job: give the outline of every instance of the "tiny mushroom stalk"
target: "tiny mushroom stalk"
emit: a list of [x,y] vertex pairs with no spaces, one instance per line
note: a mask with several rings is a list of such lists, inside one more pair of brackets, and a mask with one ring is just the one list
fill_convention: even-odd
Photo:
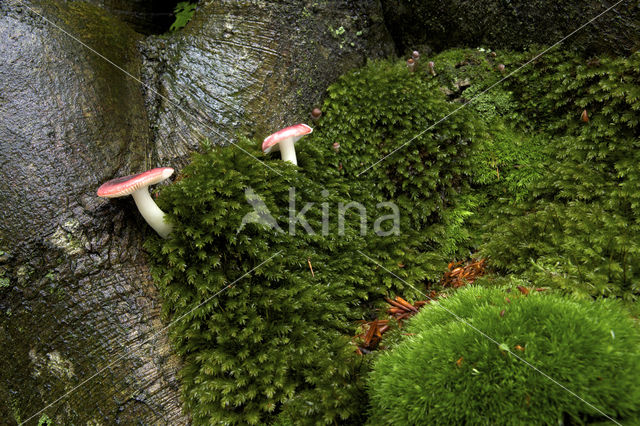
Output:
[[158,183],[173,175],[174,169],[167,167],[162,168],[156,168],[139,174],[122,177],[111,180],[101,185],[97,192],[97,196],[105,198],[116,198],[131,195],[136,203],[139,211],[146,221],[162,238],[166,238],[172,230],[172,226],[165,221],[165,214],[156,204],[152,198],[148,190],[148,186]]
[[436,64],[432,61],[431,60],[428,64],[429,71],[432,76],[436,76],[435,65]]
[[410,72],[414,72],[415,70],[415,62],[413,58],[409,58],[407,61],[407,67]]
[[301,123],[283,129],[265,138],[262,145],[262,150],[266,155],[272,151],[281,151],[281,157],[283,161],[287,161],[297,165],[297,159],[295,149],[295,143],[304,136],[311,133],[314,130],[306,124]]

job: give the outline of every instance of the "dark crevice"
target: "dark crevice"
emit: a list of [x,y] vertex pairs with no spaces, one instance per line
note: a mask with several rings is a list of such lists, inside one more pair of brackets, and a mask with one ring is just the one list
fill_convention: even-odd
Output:
[[134,30],[144,35],[161,34],[167,32],[175,20],[174,10],[176,6],[181,0],[105,0],[100,4],[114,15],[131,26]]

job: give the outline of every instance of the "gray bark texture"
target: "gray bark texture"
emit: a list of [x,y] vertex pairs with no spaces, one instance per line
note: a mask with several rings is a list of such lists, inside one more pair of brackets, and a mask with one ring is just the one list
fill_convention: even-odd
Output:
[[[147,118],[140,85],[42,18],[38,13],[137,76],[142,65],[136,45],[139,36],[98,8],[82,2],[2,2],[0,12],[0,243],[3,285],[0,289],[0,417],[9,423],[22,422],[67,392],[69,396],[43,411],[58,424],[113,424],[139,418],[162,424],[184,423],[176,378],[178,362],[172,355],[165,334],[152,335],[162,328],[158,299],[141,248],[144,227],[129,200],[108,202],[96,197],[95,190],[102,181],[149,166],[145,162],[150,143]],[[83,385],[84,380],[114,361],[113,365]],[[38,424],[40,413],[28,423]]]
[[152,138],[157,142],[153,160],[160,161],[186,157],[204,137],[216,144],[228,144],[239,133],[252,136],[259,140],[283,127],[299,122],[309,121],[312,108],[320,105],[321,98],[329,84],[346,71],[365,64],[367,60],[389,56],[394,53],[392,41],[386,30],[378,1],[320,0],[295,1],[233,0],[202,1],[193,19],[183,31],[169,39],[165,37],[149,38],[143,48],[145,58],[144,79],[154,91],[147,91],[147,102],[152,128]]
[[[110,179],[160,165],[181,168],[203,136],[215,143],[227,144],[240,132],[262,137],[283,126],[307,120],[312,107],[317,105],[328,84],[348,69],[393,52],[393,46],[383,22],[379,2],[366,0],[298,1],[201,1],[192,22],[178,34],[143,38],[100,2],[37,0],[3,0],[0,7],[0,424],[37,423],[44,413],[57,424],[187,424],[190,420],[181,411],[178,359],[172,353],[159,310],[161,304],[150,277],[142,244],[150,229],[140,217],[131,199],[106,200],[96,197],[97,186]],[[114,65],[80,44],[79,40],[109,59]]]

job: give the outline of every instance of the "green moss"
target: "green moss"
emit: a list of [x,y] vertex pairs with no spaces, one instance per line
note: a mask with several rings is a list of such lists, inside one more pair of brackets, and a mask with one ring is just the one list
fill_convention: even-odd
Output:
[[[164,299],[163,308],[171,318],[182,318],[173,328],[172,337],[178,351],[186,359],[182,375],[186,405],[197,424],[223,420],[233,424],[284,421],[331,423],[338,418],[363,421],[362,377],[368,364],[355,356],[350,341],[357,320],[363,319],[387,292],[401,292],[408,297],[413,293],[393,276],[372,265],[359,252],[370,256],[400,277],[421,287],[438,279],[451,256],[468,251],[467,218],[472,214],[475,201],[459,197],[469,189],[471,143],[486,134],[484,121],[475,119],[475,110],[465,110],[426,132],[422,131],[456,108],[438,88],[439,81],[423,70],[410,74],[403,62],[380,61],[344,76],[328,90],[323,116],[312,135],[298,144],[299,169],[273,158],[267,164],[283,175],[279,176],[236,149],[215,149],[194,157],[192,164],[183,171],[178,183],[162,190],[159,201],[176,227],[168,241],[152,240],[147,245],[154,263],[153,274]],[[295,187],[298,210],[308,202],[316,202],[305,215],[315,235],[299,230],[294,236],[250,221],[241,226],[248,213],[254,213],[245,196],[247,189],[260,197],[279,225],[287,229],[289,188]],[[377,203],[393,201],[400,211],[399,233],[383,236],[373,233],[372,225],[384,212]],[[360,236],[360,218],[355,210],[348,210],[346,231],[340,233],[335,206],[355,201],[366,208],[367,233]],[[332,206],[327,230],[322,229],[323,205]],[[256,142],[243,141],[243,149],[260,158]],[[393,155],[359,177],[360,170],[388,154]],[[228,289],[224,287],[242,277],[238,284]],[[401,146],[421,132],[407,147]]]
[[[628,58],[585,58],[566,52],[550,52],[520,69],[534,54],[459,49],[445,52],[434,57],[440,88],[454,101],[467,102],[486,127],[486,136],[475,143],[470,170],[471,191],[463,191],[460,203],[466,202],[472,212],[456,235],[466,232],[474,243],[501,271],[522,274],[524,279],[546,279],[556,288],[595,295],[617,294],[632,298],[638,293],[637,271],[638,255],[637,195],[638,177],[633,164],[637,162],[638,120],[640,89],[635,84],[640,54],[635,53]],[[506,72],[520,70],[502,83],[504,75],[496,67],[504,63]],[[584,108],[591,118],[588,124],[579,120]]]
[[[410,282],[421,283],[438,279],[449,257],[465,246],[464,233],[452,236],[451,230],[462,230],[471,205],[455,201],[467,182],[468,155],[473,138],[482,133],[482,124],[463,113],[415,139],[408,149],[356,179],[361,168],[392,152],[436,119],[454,109],[426,72],[410,74],[403,63],[375,62],[342,78],[329,89],[323,117],[312,135],[298,144],[299,169],[272,157],[267,164],[281,173],[281,177],[236,149],[215,149],[195,157],[176,184],[162,190],[159,201],[176,227],[168,241],[152,240],[147,245],[155,265],[152,272],[163,296],[165,312],[175,318],[187,317],[173,326],[172,339],[185,359],[183,378],[186,405],[196,422],[263,423],[292,420],[328,424],[339,418],[361,423],[363,412],[362,375],[367,366],[349,343],[357,321],[364,318],[387,291],[409,293],[402,283],[361,256],[361,251]],[[245,220],[248,214],[256,215],[246,198],[247,190],[258,195],[275,220],[286,232],[289,190],[294,186],[298,212],[307,202],[315,202],[305,216],[315,235],[299,230],[293,235]],[[400,208],[399,232],[383,236],[372,230],[375,221],[388,212],[377,203],[392,201]],[[363,218],[369,231],[362,235],[357,209],[347,210],[346,229],[341,233],[336,206],[354,201],[367,209]],[[243,149],[260,158],[256,142],[243,141]],[[324,204],[331,209],[326,231],[323,227]],[[237,285],[225,290],[225,286],[241,278]],[[337,153],[332,146],[337,140],[341,146]]]
[[197,4],[189,2],[178,2],[174,10],[175,16],[176,18],[174,23],[170,26],[170,31],[176,31],[186,26],[191,19],[196,10]]
[[43,414],[40,418],[38,422],[38,426],[55,426],[54,422],[45,414]]
[[[580,424],[606,419],[595,407],[616,419],[634,418],[640,411],[640,331],[619,304],[611,300],[574,300],[554,295],[531,294],[526,296],[469,286],[448,298],[426,308],[409,321],[406,332],[415,334],[389,352],[382,354],[376,363],[370,381],[372,407],[371,424],[554,424],[572,422]],[[591,405],[583,404],[573,395],[516,357],[513,353],[582,397]],[[499,345],[480,335],[479,331],[493,338]]]
[[505,52],[494,52],[466,49],[455,49],[441,53],[433,58],[441,87],[450,93],[449,97],[463,103],[467,103],[467,107],[475,112],[474,119],[482,121],[486,128],[486,135],[474,145],[473,160],[470,166],[470,174],[476,195],[481,194],[488,202],[502,198],[512,203],[523,200],[527,194],[529,183],[543,172],[544,156],[543,149],[548,143],[549,137],[539,132],[533,132],[523,126],[526,121],[526,114],[519,106],[519,100],[507,81],[501,82],[506,75],[498,70],[498,65],[503,64],[509,72],[523,63],[524,54]]
[[345,75],[329,88],[323,107],[323,115],[310,139],[309,146],[299,155],[301,167],[307,175],[320,182],[330,179],[355,180],[377,202],[392,200],[399,207],[402,219],[401,234],[410,235],[413,248],[394,260],[409,266],[403,273],[415,266],[424,270],[422,277],[415,276],[417,282],[437,279],[445,266],[448,257],[465,252],[467,240],[461,225],[473,204],[458,197],[468,186],[472,144],[486,134],[483,122],[473,118],[474,111],[464,110],[452,115],[445,121],[434,125],[437,121],[453,112],[459,106],[448,101],[439,89],[439,81],[427,73],[423,65],[414,73],[409,72],[404,61],[378,61]]
[[[194,157],[193,162],[185,169],[179,182],[163,190],[159,199],[175,227],[169,239],[149,241],[147,245],[154,263],[152,271],[164,300],[163,310],[174,318],[181,318],[172,328],[171,334],[178,352],[186,359],[182,375],[185,403],[197,425],[223,421],[230,424],[270,423],[277,415],[323,422],[338,418],[358,418],[363,394],[359,371],[364,366],[349,343],[357,319],[361,319],[368,299],[381,296],[385,287],[367,264],[350,262],[366,244],[359,234],[359,223],[350,213],[344,232],[340,233],[334,216],[325,235],[322,231],[322,202],[334,206],[345,199],[345,187],[329,184],[322,188],[291,165],[275,160],[268,163],[280,176],[261,166],[257,167],[253,159],[235,148],[218,148]],[[317,202],[305,215],[315,234],[308,234],[298,227],[294,236],[251,221],[242,225],[247,214],[255,213],[245,197],[247,188],[259,196],[280,226],[286,230],[289,219],[289,189],[295,187],[298,211],[308,202]],[[243,148],[257,157],[256,144],[244,141]]]
[[[385,294],[400,292],[406,297],[419,296],[392,275],[363,258],[361,251],[420,290],[436,283],[450,258],[468,256],[478,245],[499,272],[518,272],[513,279],[494,274],[481,282],[497,288],[540,281],[547,287],[593,294],[633,294],[636,288],[637,202],[637,120],[628,112],[638,110],[637,88],[630,82],[636,77],[639,59],[605,59],[589,67],[575,56],[558,53],[543,58],[505,82],[496,65],[503,63],[509,71],[529,60],[531,54],[458,49],[434,57],[437,76],[429,74],[424,59],[411,74],[403,61],[378,61],[343,76],[328,89],[321,118],[313,132],[297,145],[299,169],[280,161],[278,155],[263,157],[255,141],[241,140],[242,147],[278,171],[279,176],[235,148],[211,149],[195,156],[176,184],[163,189],[158,200],[176,227],[169,240],[151,239],[147,244],[154,265],[152,271],[164,300],[163,308],[168,317],[180,320],[172,328],[172,340],[186,362],[182,373],[185,404],[197,425],[221,421],[231,424],[365,422],[363,382],[370,360],[356,357],[349,339],[356,331],[356,321],[366,318]],[[245,219],[253,210],[246,198],[247,190],[257,195],[285,232],[289,222],[289,188],[295,187],[297,212],[308,202],[314,203],[305,216],[315,234],[281,232]],[[376,203],[393,201],[400,210],[399,233],[381,237],[370,230],[380,213]],[[355,200],[365,207],[369,232],[361,236],[359,216],[351,210],[344,235],[339,233],[335,205]],[[588,126],[578,121],[584,107],[597,112]],[[327,231],[323,227],[324,204],[332,206]]]
[[[640,89],[637,85],[640,53],[626,58],[593,58],[587,61],[575,55],[555,53],[541,59],[518,75],[510,86],[518,100],[518,112],[523,119],[521,126],[533,132],[542,132],[545,138],[553,142],[546,145],[542,155],[548,160],[539,162],[547,171],[529,183],[529,195],[514,208],[504,208],[498,212],[493,231],[489,234],[483,250],[501,270],[524,274],[532,279],[543,278],[568,291],[582,291],[595,295],[630,295],[639,293],[640,229],[637,219],[640,207],[638,188],[640,181],[637,165],[640,159],[638,146],[640,127],[636,112],[640,107]],[[586,109],[590,117],[588,124],[581,121],[581,112]],[[524,82],[537,81],[535,85]]]
[[19,424],[21,423],[21,414],[18,402],[15,397],[11,396],[9,396],[9,402],[11,414],[12,415],[14,420]]

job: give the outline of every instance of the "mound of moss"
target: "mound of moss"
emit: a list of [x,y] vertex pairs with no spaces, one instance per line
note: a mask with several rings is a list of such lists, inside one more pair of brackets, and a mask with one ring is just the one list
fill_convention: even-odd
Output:
[[[370,424],[566,424],[570,422],[581,424],[600,420],[634,418],[640,411],[640,329],[615,300],[579,301],[553,295],[531,294],[527,296],[506,293],[502,290],[469,287],[424,309],[408,323],[407,332],[413,334],[391,350],[380,355],[374,366],[369,383],[372,406]],[[552,378],[555,383],[535,368]]]
[[[464,110],[452,114],[460,104],[451,103],[440,89],[440,83],[428,71],[426,62],[418,63],[415,72],[410,72],[404,61],[378,61],[343,76],[328,89],[323,108],[323,116],[316,125],[313,133],[299,155],[301,167],[308,176],[320,182],[337,179],[358,184],[375,203],[392,201],[398,208],[401,217],[400,230],[410,248],[395,251],[389,263],[381,262],[405,278],[414,278],[416,283],[437,280],[452,256],[468,254],[468,234],[462,225],[470,212],[470,203],[461,202],[459,195],[468,189],[472,144],[485,134],[484,122],[474,118],[474,111]],[[369,242],[370,250],[384,256],[389,252],[380,246],[377,239]],[[448,115],[448,120],[438,121]]]
[[[175,322],[170,332],[176,349],[184,358],[182,377],[185,403],[196,424],[266,424],[283,412],[321,422],[361,416],[358,399],[362,393],[358,371],[362,364],[348,341],[365,309],[364,302],[374,294],[380,298],[381,291],[369,265],[350,262],[364,246],[359,230],[359,221],[347,216],[343,230],[339,232],[336,218],[329,222],[326,234],[322,232],[322,202],[333,205],[343,200],[340,186],[328,185],[322,188],[287,163],[273,160],[268,168],[256,164],[254,159],[235,148],[217,148],[195,156],[176,183],[163,190],[159,202],[176,228],[167,240],[153,239],[146,244],[154,264],[152,271],[163,298],[163,309]],[[289,196],[293,187],[298,214],[307,202],[317,202],[304,216],[313,233],[306,232],[300,222],[290,232]],[[253,143],[242,148],[256,156],[261,156]],[[268,212],[273,221],[258,220],[260,215]]]
[[[316,127],[311,143],[322,145],[323,151],[312,159],[315,165],[322,164],[322,170],[349,180],[359,179],[379,201],[393,200],[407,216],[407,226],[421,229],[443,218],[446,210],[454,205],[455,196],[465,184],[465,179],[470,163],[470,145],[484,133],[481,123],[471,117],[467,110],[451,115],[457,105],[450,103],[439,89],[437,80],[428,74],[426,65],[421,63],[416,72],[409,72],[404,61],[379,61],[344,76],[328,89],[323,109],[324,114]],[[448,115],[448,119],[440,123],[436,122]]]

